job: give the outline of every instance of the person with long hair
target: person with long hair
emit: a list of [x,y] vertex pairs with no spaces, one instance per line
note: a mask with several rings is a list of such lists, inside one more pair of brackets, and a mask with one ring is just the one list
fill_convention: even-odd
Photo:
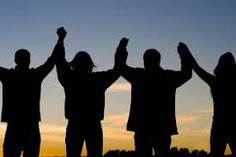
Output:
[[65,116],[68,121],[66,132],[66,149],[67,157],[77,157],[81,155],[81,152],[84,140],[86,144],[87,152],[88,157],[102,157],[103,141],[103,135],[101,123],[104,117],[105,97],[105,90],[109,87],[119,78],[119,74],[115,67],[109,70],[105,71],[95,72],[93,71],[95,66],[90,56],[87,52],[83,51],[79,51],[75,56],[71,62],[67,62],[65,58],[64,39],[67,33],[64,28],[59,28],[57,32],[59,37],[58,42],[56,46],[58,48],[56,65],[57,69],[57,73],[60,84],[63,86],[65,94]]
[[220,56],[218,63],[214,70],[214,74],[209,73],[201,67],[190,53],[189,59],[192,64],[192,68],[201,79],[208,84],[211,90],[211,94],[213,99],[213,107],[214,105],[213,118],[210,140],[210,155],[213,157],[223,157],[226,147],[227,143],[231,150],[234,157],[236,156],[236,127],[233,122],[236,118],[236,111],[235,107],[236,103],[236,92],[235,94],[236,86],[236,66],[234,57],[231,52],[227,52]]

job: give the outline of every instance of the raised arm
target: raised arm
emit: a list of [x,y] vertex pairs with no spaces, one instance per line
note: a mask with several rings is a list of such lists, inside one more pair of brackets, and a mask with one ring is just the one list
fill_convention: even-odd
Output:
[[57,56],[57,54],[61,46],[60,45],[64,43],[62,42],[63,40],[59,38],[56,45],[53,50],[53,51],[51,55],[44,64],[40,66],[37,68],[36,69],[36,70],[38,73],[40,79],[44,79],[53,68],[56,62],[58,54]]
[[115,57],[115,66],[113,67],[121,68],[126,65],[126,62],[128,54],[127,49],[126,49],[129,39],[126,38],[122,38],[120,41],[120,42],[116,50]]
[[209,85],[211,85],[213,82],[215,77],[211,74],[206,71],[198,65],[197,61],[196,61],[186,45],[183,43],[181,43],[182,47],[182,51],[183,50],[187,53],[185,53],[188,64],[190,64],[191,65],[193,69],[200,78]]
[[123,76],[127,81],[131,82],[135,76],[134,77],[135,73],[135,72],[134,68],[129,67],[126,63],[128,55],[127,46],[129,39],[125,38],[123,38],[121,39],[116,51],[115,58],[115,68],[116,66],[122,77]]
[[57,29],[58,41],[55,47],[54,56],[55,54],[56,61],[56,65],[58,78],[59,80],[62,85],[65,84],[66,80],[68,77],[68,76],[70,69],[69,63],[66,61],[65,56],[64,40],[66,36],[67,32],[66,31],[63,27],[61,27]]
[[126,46],[128,42],[128,39],[124,38],[122,38],[116,50],[115,57],[114,65],[113,69],[107,70],[108,71],[99,72],[95,73],[98,75],[96,76],[100,76],[102,82],[103,82],[105,89],[112,85],[119,77],[121,75],[120,70],[121,67],[125,64],[127,56],[125,53]]
[[54,54],[56,57],[56,63],[58,63],[62,61],[63,60],[65,60],[65,51],[64,44],[64,40],[67,34],[66,29],[65,31],[64,27],[61,27],[57,29],[58,40],[56,46],[55,45],[55,50]]
[[185,44],[180,42],[178,45],[177,50],[178,53],[180,57],[181,61],[181,70],[175,73],[174,74],[173,79],[174,77],[175,81],[177,87],[180,86],[187,81],[192,77],[192,68],[188,58],[189,55],[188,54],[190,53],[188,49]]

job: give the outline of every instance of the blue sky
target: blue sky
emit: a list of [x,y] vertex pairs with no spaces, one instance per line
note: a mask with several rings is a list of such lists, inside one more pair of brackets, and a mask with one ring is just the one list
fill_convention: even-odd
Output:
[[[15,1],[0,1],[0,18],[1,22],[0,31],[0,66],[9,68],[15,66],[13,60],[15,51],[21,48],[27,48],[31,53],[31,66],[36,67],[43,63],[51,53],[57,39],[56,30],[59,27],[64,26],[68,33],[65,42],[67,59],[71,60],[78,50],[84,50],[90,53],[95,63],[98,67],[94,70],[105,70],[112,68],[115,49],[120,39],[125,36],[130,39],[128,47],[129,52],[128,61],[129,66],[143,66],[142,56],[144,51],[149,48],[155,48],[161,52],[162,58],[161,64],[164,68],[168,68],[176,70],[180,69],[180,61],[176,49],[178,42],[181,41],[186,42],[199,64],[207,70],[212,73],[220,55],[227,51],[231,51],[236,56],[236,46],[236,10],[235,12],[236,2],[232,0],[154,0],[118,0],[88,1],[76,0],[72,1],[54,0],[31,1],[27,0]],[[206,136],[203,141],[195,140],[205,146],[200,148],[209,148],[208,139],[212,113],[212,101],[208,86],[203,82],[194,74],[191,80],[177,90],[176,111],[179,122],[180,135],[176,137],[176,145],[181,145],[178,140],[185,141],[183,146],[191,147],[190,137],[198,138],[200,134]],[[42,124],[64,127],[66,123],[63,112],[64,98],[63,90],[57,80],[55,70],[43,81],[41,101]],[[130,94],[128,84],[124,79],[120,78],[109,90],[106,95],[106,114],[108,121],[104,121],[104,128],[113,129],[117,129],[118,134],[125,131],[126,118],[129,110]],[[105,143],[113,136],[108,136],[109,130],[105,136]],[[120,115],[121,124],[113,126],[118,120]],[[129,140],[128,145],[134,145]],[[4,132],[1,126],[0,132]],[[131,140],[132,136],[127,135]]]

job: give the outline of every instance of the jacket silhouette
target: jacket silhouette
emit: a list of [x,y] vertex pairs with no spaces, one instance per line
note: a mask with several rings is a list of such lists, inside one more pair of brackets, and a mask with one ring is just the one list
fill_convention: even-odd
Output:
[[[186,50],[182,46],[181,42],[178,47],[178,51],[181,59],[181,71],[165,70],[160,65],[160,53],[154,49],[150,49],[146,50],[143,57],[144,61],[144,68],[133,68],[129,66],[125,63],[127,56],[127,52],[125,48],[123,48],[123,53],[119,53],[119,58],[124,61],[120,66],[121,75],[129,82],[131,83],[131,100],[130,111],[127,126],[127,130],[135,132],[135,145],[137,153],[141,156],[151,156],[153,147],[155,151],[155,155],[159,151],[160,155],[164,156],[167,150],[165,149],[169,149],[171,140],[170,136],[178,133],[176,124],[175,111],[175,99],[176,89],[182,85],[191,78],[191,67],[187,59]],[[159,149],[158,147],[164,147],[164,149]]]
[[94,65],[91,58],[87,52],[81,51],[76,54],[74,58],[71,62],[67,62],[65,58],[65,52],[63,44],[63,40],[66,35],[64,28],[59,28],[58,31],[59,37],[59,41],[56,47],[58,47],[57,58],[57,63],[56,63],[58,78],[61,84],[64,88],[65,96],[65,116],[68,121],[66,137],[66,142],[67,156],[80,156],[83,143],[85,140],[87,148],[88,156],[95,157],[102,156],[102,142],[103,144],[102,135],[101,121],[104,117],[105,97],[105,93],[106,89],[112,85],[119,77],[119,73],[115,69],[111,69],[106,71],[97,72],[93,72]]
[[35,157],[39,155],[40,139],[39,127],[38,123],[41,119],[40,114],[40,99],[41,85],[43,80],[53,68],[55,63],[54,55],[52,54],[44,64],[36,68],[29,68],[30,62],[30,53],[25,49],[19,49],[15,54],[15,59],[16,67],[9,69],[0,66],[0,79],[2,83],[3,93],[3,100],[2,109],[1,122],[7,122],[7,128],[4,142],[3,151],[4,157],[15,157],[20,156],[22,150],[25,156],[30,156]]
[[[54,67],[54,60],[51,56],[44,64],[36,68],[21,68],[18,64],[15,68],[7,69],[0,66],[0,79],[2,83],[3,87],[3,95],[2,114],[1,121],[9,123],[10,122],[28,122],[26,121],[38,122],[41,120],[40,113],[40,101],[41,85],[43,80]],[[29,54],[27,50],[21,49],[16,52],[15,58],[18,58],[17,54],[27,53]],[[30,60],[29,56],[26,57]]]

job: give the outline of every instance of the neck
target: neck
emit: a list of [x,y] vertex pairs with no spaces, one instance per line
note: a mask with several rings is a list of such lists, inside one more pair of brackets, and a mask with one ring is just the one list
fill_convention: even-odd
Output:
[[22,71],[26,71],[30,69],[29,68],[28,66],[16,65],[15,69],[18,70]]
[[164,69],[159,65],[157,66],[153,67],[155,66],[151,67],[145,67],[146,70],[151,71],[162,71]]

